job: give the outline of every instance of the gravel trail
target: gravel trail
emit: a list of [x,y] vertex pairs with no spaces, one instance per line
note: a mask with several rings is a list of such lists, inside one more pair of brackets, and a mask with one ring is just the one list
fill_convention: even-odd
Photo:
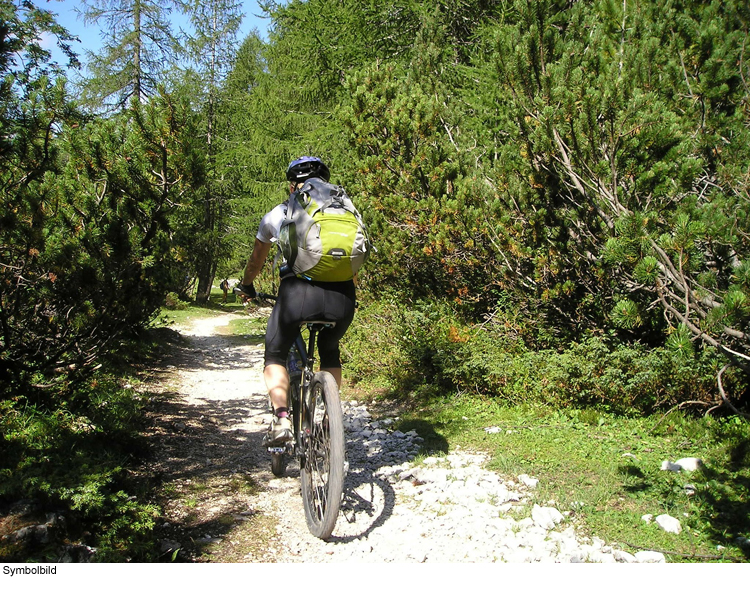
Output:
[[[262,376],[263,345],[221,335],[221,327],[237,316],[223,315],[178,328],[184,344],[181,359],[161,377],[162,390],[173,394],[154,419],[157,453],[155,467],[175,490],[188,490],[196,481],[213,482],[213,494],[203,493],[189,511],[182,496],[166,504],[168,521],[162,534],[165,552],[178,548],[178,529],[184,532],[192,518],[193,538],[200,531],[211,551],[195,557],[195,561],[316,563],[343,562],[394,563],[663,562],[664,556],[640,553],[632,555],[607,545],[603,540],[579,537],[565,508],[556,508],[553,500],[535,498],[537,481],[530,475],[502,476],[483,467],[487,458],[467,450],[452,450],[447,454],[414,462],[421,440],[416,432],[403,433],[393,430],[394,417],[373,418],[364,403],[344,402],[348,464],[342,508],[332,539],[325,543],[308,534],[303,511],[296,461],[288,466],[285,478],[274,478],[270,471],[270,457],[259,443],[270,419]],[[249,553],[236,533],[244,521],[263,516],[270,540]],[[239,477],[247,477],[257,485],[252,492],[230,484]],[[205,527],[196,529],[196,520]],[[245,532],[246,541],[254,534]]]

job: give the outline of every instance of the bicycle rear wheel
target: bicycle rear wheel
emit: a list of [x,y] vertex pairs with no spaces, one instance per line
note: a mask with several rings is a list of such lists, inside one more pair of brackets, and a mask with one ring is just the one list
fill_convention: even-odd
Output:
[[277,453],[275,452],[271,454],[271,469],[274,476],[278,477],[282,477],[285,475],[288,459],[286,453]]
[[311,382],[308,404],[308,419],[305,426],[309,431],[304,457],[304,465],[300,472],[303,501],[308,528],[313,535],[324,540],[330,536],[335,526],[339,511],[343,492],[345,449],[343,418],[337,383],[329,372],[317,372]]

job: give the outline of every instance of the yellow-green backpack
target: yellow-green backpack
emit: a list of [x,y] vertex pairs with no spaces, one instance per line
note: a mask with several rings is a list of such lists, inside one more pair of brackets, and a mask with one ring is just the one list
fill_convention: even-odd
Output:
[[369,256],[372,249],[366,227],[359,213],[342,187],[331,184],[317,178],[309,178],[301,188],[290,196],[285,219],[281,226],[278,243],[287,266],[296,276],[314,281],[331,282],[352,280]]

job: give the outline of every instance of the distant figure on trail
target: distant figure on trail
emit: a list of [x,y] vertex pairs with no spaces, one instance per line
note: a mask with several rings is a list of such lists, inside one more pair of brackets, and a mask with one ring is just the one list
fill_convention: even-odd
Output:
[[227,301],[227,297],[229,289],[229,284],[227,279],[224,279],[220,284],[220,288],[223,292],[223,296],[222,303],[226,303]]

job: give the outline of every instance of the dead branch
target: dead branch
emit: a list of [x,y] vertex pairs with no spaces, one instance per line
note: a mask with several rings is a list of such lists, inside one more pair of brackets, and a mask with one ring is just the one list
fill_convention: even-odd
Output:
[[712,560],[729,560],[733,562],[744,562],[743,560],[721,555],[716,555],[688,554],[671,551],[654,549],[635,545],[627,542],[620,542],[636,550],[649,551],[691,559]]
[[729,400],[726,394],[723,384],[722,376],[724,372],[729,366],[731,364],[725,364],[717,374],[717,381],[721,397],[722,397],[722,403],[714,406],[706,411],[706,415],[710,414],[711,412],[720,408],[725,405],[729,407],[735,414],[746,420],[750,420],[750,415],[749,415],[738,410]]

